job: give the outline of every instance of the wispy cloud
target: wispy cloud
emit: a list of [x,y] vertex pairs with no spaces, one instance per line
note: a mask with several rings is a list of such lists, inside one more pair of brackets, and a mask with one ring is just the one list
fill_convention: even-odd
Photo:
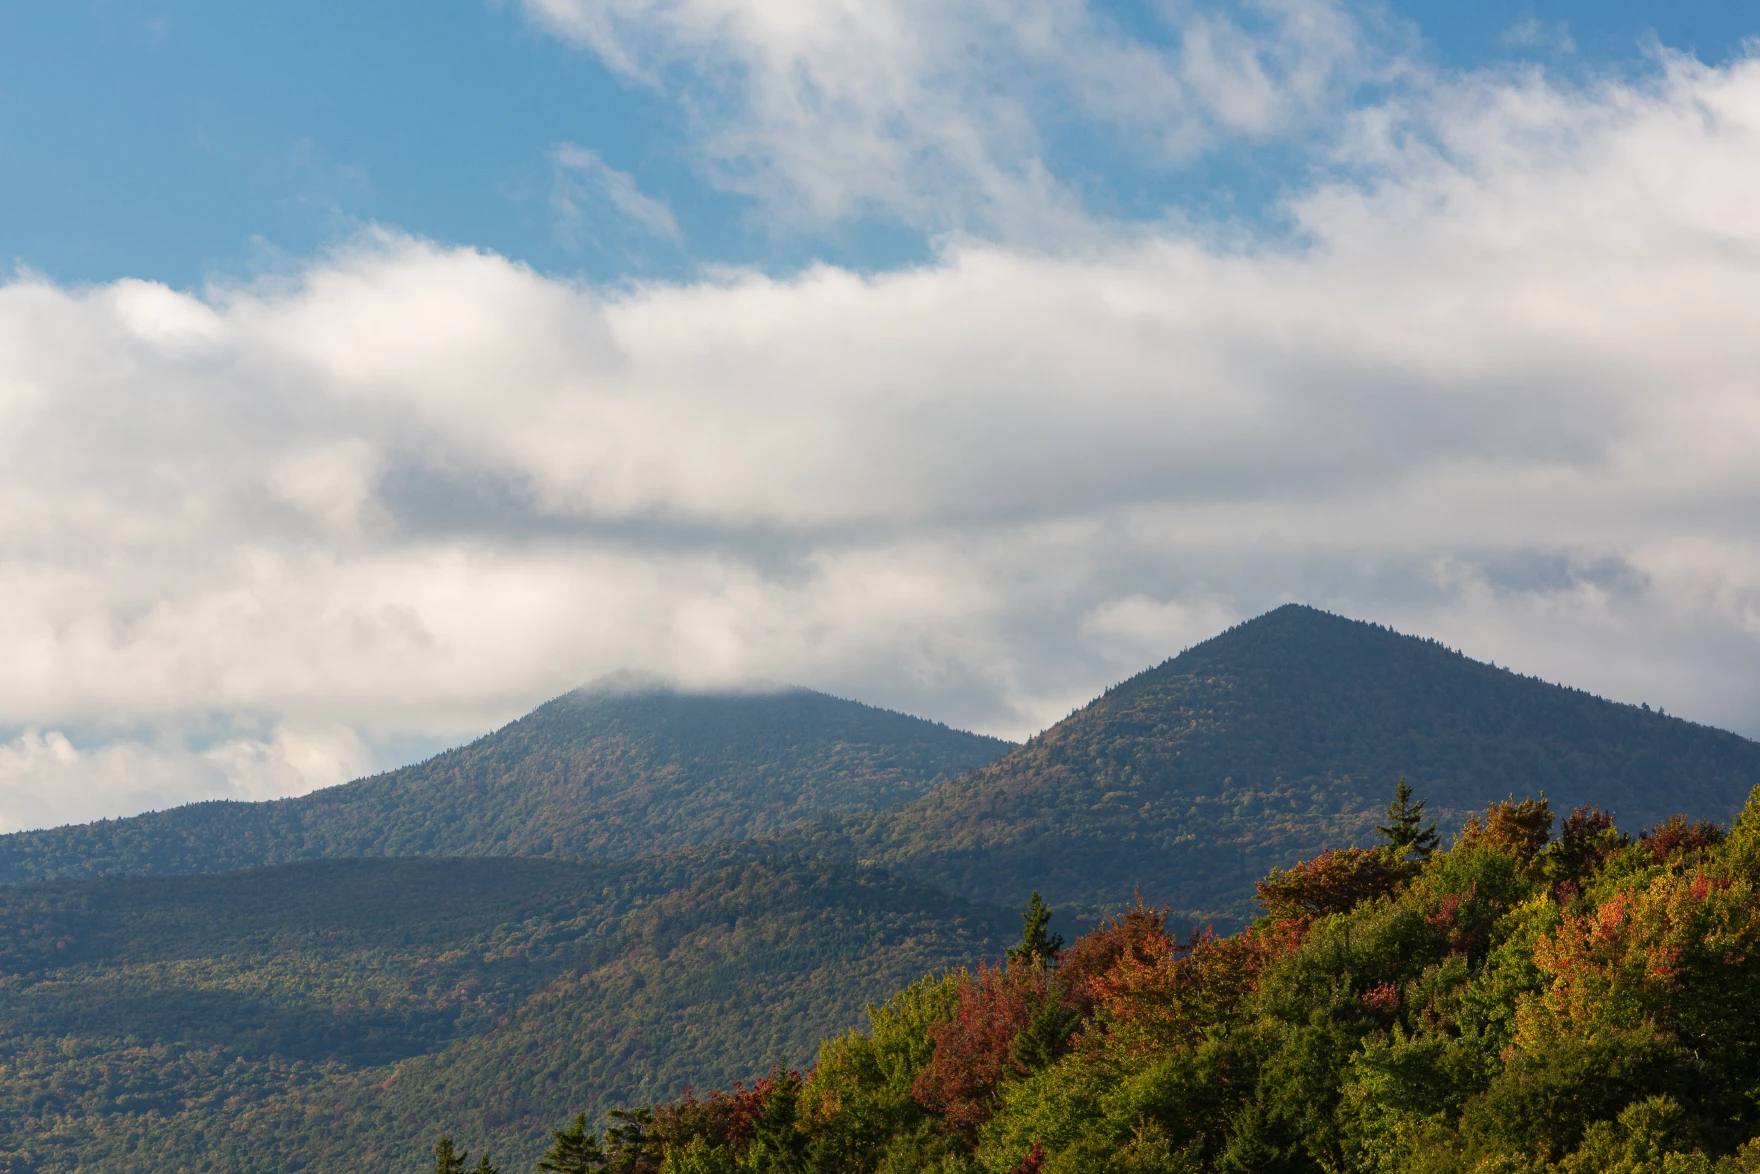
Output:
[[620,229],[632,225],[650,235],[676,242],[682,237],[673,213],[665,201],[642,193],[632,175],[610,167],[594,151],[569,142],[554,146],[550,155],[555,173],[551,204],[559,237],[568,248],[578,247],[584,237],[598,238],[612,227],[599,221],[605,208],[614,213]]
[[690,119],[706,172],[715,184],[765,200],[779,221],[796,227],[876,214],[932,233],[953,230],[1040,241],[1086,230],[1076,192],[1046,164],[1051,139],[1064,132],[1118,137],[1123,149],[1145,159],[1182,160],[1220,141],[1272,137],[1332,116],[1339,96],[1364,78],[1384,75],[1394,66],[1352,17],[1330,0],[1275,0],[1243,6],[1169,6],[1155,37],[1131,35],[1087,0],[874,0],[868,3],[780,4],[766,0],[522,0],[536,24],[595,53],[615,71],[664,95]]
[[1548,49],[1567,54],[1574,53],[1576,48],[1568,22],[1563,20],[1542,22],[1531,14],[1517,21],[1506,30],[1503,36],[1504,43],[1513,47],[1531,49]]

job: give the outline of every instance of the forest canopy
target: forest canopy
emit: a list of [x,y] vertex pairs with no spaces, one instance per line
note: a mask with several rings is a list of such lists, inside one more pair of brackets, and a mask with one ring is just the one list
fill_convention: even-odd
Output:
[[1035,899],[1024,917],[1023,943],[995,964],[928,975],[869,1010],[869,1028],[825,1040],[805,1073],[776,1068],[758,1082],[625,1112],[601,1139],[581,1119],[557,1134],[548,1169],[670,1173],[939,1171],[996,1174],[1471,1171],[1501,1174],[1760,1172],[1760,790],[1730,828],[1676,817],[1633,838],[1597,808],[1577,808],[1560,822],[1544,798],[1493,803],[1440,850],[1416,800],[1402,787],[1373,846],[1336,849],[1266,877],[1257,887],[1264,916],[1234,935],[1174,933],[1165,911],[1138,904],[1067,945],[1045,934],[1045,908]]

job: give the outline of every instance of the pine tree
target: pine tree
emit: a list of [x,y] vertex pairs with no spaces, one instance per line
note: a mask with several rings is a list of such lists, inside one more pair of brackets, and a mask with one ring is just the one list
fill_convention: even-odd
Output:
[[617,1174],[637,1174],[654,1168],[648,1161],[656,1145],[650,1131],[654,1123],[652,1111],[646,1108],[626,1109],[611,1109],[608,1114],[612,1121],[605,1131],[605,1141],[608,1152],[604,1160],[604,1168]]
[[450,1137],[442,1136],[437,1143],[434,1150],[436,1158],[435,1174],[467,1174],[465,1163],[468,1157],[468,1151],[455,1151],[454,1144]]
[[1071,1036],[1081,1026],[1082,1016],[1079,1010],[1065,1006],[1063,996],[1053,983],[1028,1023],[1015,1038],[1010,1046],[1014,1062],[1027,1070],[1049,1066],[1068,1049]]
[[1047,927],[1054,913],[1045,905],[1038,891],[1031,892],[1028,908],[1022,913],[1023,929],[1021,942],[1007,951],[1007,957],[1012,962],[1029,962],[1035,959],[1044,963],[1055,962],[1061,952],[1064,941],[1060,934],[1047,934]]
[[585,1113],[579,1113],[567,1130],[552,1129],[553,1143],[537,1163],[537,1169],[548,1174],[589,1174],[603,1169],[608,1161],[596,1134],[587,1129],[587,1119]]
[[499,1174],[498,1168],[493,1165],[485,1151],[480,1155],[479,1162],[472,1174]]
[[1439,838],[1433,821],[1427,827],[1422,824],[1426,800],[1413,800],[1413,793],[1403,776],[1397,784],[1395,795],[1384,816],[1387,821],[1386,825],[1377,825],[1377,829],[1398,860],[1427,859],[1439,844]]
[[805,1171],[809,1137],[797,1126],[799,1083],[797,1075],[777,1069],[772,1086],[752,1124],[752,1132],[741,1162],[741,1168],[759,1174],[800,1174]]

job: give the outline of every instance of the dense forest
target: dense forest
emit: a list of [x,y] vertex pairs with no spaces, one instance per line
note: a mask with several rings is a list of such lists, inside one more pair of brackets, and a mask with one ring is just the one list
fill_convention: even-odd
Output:
[[1000,759],[892,811],[851,817],[839,831],[847,852],[978,899],[1007,905],[1035,887],[1070,915],[1089,919],[1127,904],[1138,887],[1150,903],[1169,903],[1177,921],[1234,923],[1253,916],[1254,881],[1266,871],[1371,836],[1380,804],[1400,777],[1431,798],[1432,813],[1449,824],[1507,794],[1544,794],[1559,808],[1598,804],[1640,827],[1679,811],[1727,821],[1760,781],[1760,745],[1739,736],[1511,673],[1425,640],[1292,604],[1238,626],[1134,677]]
[[210,802],[124,819],[0,836],[0,883],[59,877],[216,872],[305,859],[425,855],[533,855],[628,858],[765,834],[838,812],[881,810],[904,802],[1010,749],[1010,743],[804,689],[694,695],[647,684],[611,680],[559,697],[491,735],[413,766],[292,799],[256,803]]
[[1731,829],[1677,818],[1631,839],[1597,808],[1577,808],[1559,825],[1545,800],[1500,801],[1469,821],[1447,850],[1402,789],[1371,847],[1330,850],[1257,882],[1262,917],[1235,935],[1171,933],[1164,912],[1138,904],[1065,947],[1034,900],[1019,944],[993,964],[929,974],[869,1010],[869,1029],[829,1037],[806,1072],[776,1068],[760,1081],[618,1114],[602,1139],[584,1117],[556,1130],[544,1170],[672,1174],[937,1171],[1000,1174],[1164,1174],[1187,1171],[1540,1174],[1700,1174],[1760,1170],[1760,790]]
[[631,862],[574,863],[519,858],[323,860],[229,875],[64,882],[0,889],[0,1168],[8,1174],[195,1171],[367,1171],[415,1169],[436,1128],[461,1124],[511,1158],[537,1155],[550,1119],[745,1076],[753,1053],[789,1064],[806,1060],[820,1035],[859,1021],[863,1005],[917,974],[992,953],[1010,936],[1005,916],[871,870],[732,845]]

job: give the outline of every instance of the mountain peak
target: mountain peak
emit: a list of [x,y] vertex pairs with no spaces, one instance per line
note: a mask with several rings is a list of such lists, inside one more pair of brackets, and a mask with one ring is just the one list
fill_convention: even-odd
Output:
[[627,858],[721,840],[749,839],[830,815],[896,806],[1008,750],[1006,742],[802,688],[748,688],[733,692],[686,692],[653,677],[619,674],[553,700],[490,735],[416,765],[292,799],[263,803],[206,803],[117,821],[0,836],[0,882],[59,876],[216,871],[312,858],[435,855],[536,855]]
[[1424,649],[1466,659],[1464,655],[1428,638],[1404,634],[1377,623],[1355,619],[1304,604],[1288,603],[1238,624],[1198,644],[1157,667],[1166,667],[1185,657],[1221,663],[1252,663],[1267,655],[1284,663],[1294,658],[1374,655],[1400,648]]
[[1087,913],[1124,904],[1139,885],[1146,898],[1195,913],[1245,914],[1255,878],[1328,847],[1373,841],[1374,824],[1399,778],[1407,778],[1446,831],[1495,798],[1546,793],[1561,815],[1578,804],[1611,808],[1626,826],[1645,826],[1676,812],[1725,819],[1760,781],[1760,745],[1737,736],[1498,669],[1430,640],[1292,603],[1247,621],[1120,684],[1018,750],[884,818],[887,862],[987,900],[1016,904],[1032,888]]
[[730,698],[734,697],[761,696],[814,691],[798,686],[765,679],[741,679],[711,684],[687,684],[663,675],[639,670],[623,669],[603,675],[572,691],[568,696],[590,698],[604,696],[637,696],[657,694],[667,694]]

